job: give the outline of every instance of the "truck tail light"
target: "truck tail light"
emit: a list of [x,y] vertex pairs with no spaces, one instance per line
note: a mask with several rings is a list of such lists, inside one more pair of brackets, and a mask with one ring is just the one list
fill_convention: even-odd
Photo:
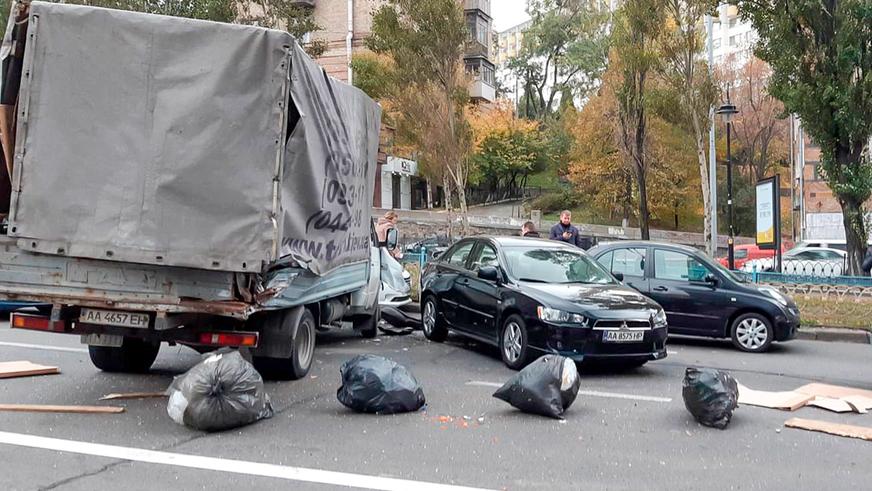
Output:
[[49,316],[34,315],[30,314],[12,313],[10,323],[12,328],[63,333],[67,331],[66,321],[62,320],[52,321]]
[[218,332],[210,333],[200,333],[200,344],[212,346],[245,347],[256,347],[258,343],[258,333],[254,332]]

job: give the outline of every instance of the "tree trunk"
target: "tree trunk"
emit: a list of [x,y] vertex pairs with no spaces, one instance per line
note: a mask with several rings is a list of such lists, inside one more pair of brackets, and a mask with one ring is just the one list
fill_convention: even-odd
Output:
[[451,183],[447,172],[443,172],[444,204],[447,214],[447,236],[450,240],[453,236],[453,212],[451,192]]
[[639,188],[639,221],[641,232],[641,240],[650,240],[649,215],[649,210],[647,200],[647,178],[643,163],[637,161],[636,166],[638,186]]
[[692,121],[695,135],[701,182],[703,203],[704,221],[704,238],[706,250],[709,256],[715,258],[717,245],[713,243],[713,236],[711,216],[712,206],[712,199],[710,191],[710,185],[709,166],[706,149],[708,145],[706,136],[703,131],[699,116],[695,113],[692,113]]
[[470,235],[468,213],[465,190],[463,186],[458,186],[457,189],[458,197],[461,219],[461,235],[465,237]]
[[432,211],[433,207],[433,200],[432,185],[431,180],[428,176],[426,179],[426,191],[427,209]]
[[623,202],[623,222],[629,223],[631,213],[632,203],[632,178],[630,174],[626,172],[625,187],[625,194]]
[[853,276],[862,276],[863,272],[861,266],[865,255],[867,235],[864,226],[864,222],[863,203],[850,199],[840,199],[843,215],[843,221],[845,229],[848,254],[846,260],[846,274]]

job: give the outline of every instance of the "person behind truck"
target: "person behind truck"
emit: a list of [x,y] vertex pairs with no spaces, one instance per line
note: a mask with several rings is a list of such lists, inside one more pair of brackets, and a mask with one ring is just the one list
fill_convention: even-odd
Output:
[[868,276],[872,275],[872,246],[868,246],[864,259],[862,263],[862,269],[865,275]]
[[549,239],[565,242],[580,248],[583,248],[583,243],[579,235],[579,230],[571,224],[571,212],[568,210],[563,210],[560,215],[560,221],[551,228]]
[[[383,217],[379,218],[376,227],[376,232],[379,244],[379,247],[385,247],[386,245],[388,231],[391,229],[396,229],[398,221],[398,214],[392,210],[385,213]],[[403,256],[398,247],[395,247],[388,251],[394,258],[399,259]]]
[[521,237],[531,237],[538,238],[541,236],[536,229],[535,225],[532,221],[528,221],[523,224],[521,231]]

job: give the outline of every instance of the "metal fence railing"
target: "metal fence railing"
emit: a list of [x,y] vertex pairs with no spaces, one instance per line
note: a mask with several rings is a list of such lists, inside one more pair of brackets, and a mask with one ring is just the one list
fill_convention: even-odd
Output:
[[803,284],[812,285],[824,285],[854,287],[872,288],[872,277],[866,277],[835,275],[824,276],[818,275],[797,274],[769,272],[734,272],[734,273],[752,283],[761,283],[795,285]]

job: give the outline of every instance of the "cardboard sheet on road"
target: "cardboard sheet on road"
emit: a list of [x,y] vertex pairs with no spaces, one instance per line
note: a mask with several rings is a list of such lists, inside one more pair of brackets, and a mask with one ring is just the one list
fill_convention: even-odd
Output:
[[854,412],[861,414],[866,414],[872,407],[872,399],[859,396],[850,396],[839,399],[832,398],[818,397],[808,403],[809,405],[829,410],[837,413]]
[[842,399],[846,397],[856,396],[860,396],[865,398],[872,399],[872,391],[848,387],[839,386],[817,383],[811,383],[796,389],[793,391],[814,396],[827,398]]
[[794,411],[807,405],[816,407],[839,413],[852,412],[864,414],[872,409],[872,391],[860,389],[816,383],[812,383],[791,391],[776,392],[754,390],[739,384],[739,403],[749,405],[789,411]]
[[872,441],[872,428],[857,426],[840,424],[823,421],[798,418],[792,418],[784,423],[786,427],[825,433],[844,437],[861,439],[868,441]]
[[24,377],[41,375],[56,374],[60,373],[59,368],[52,366],[48,366],[36,364],[28,361],[12,361],[10,362],[0,362],[0,379],[20,377]]
[[739,384],[739,404],[743,404],[770,408],[790,411],[794,411],[804,406],[816,397],[814,396],[793,391],[775,392],[754,390]]

